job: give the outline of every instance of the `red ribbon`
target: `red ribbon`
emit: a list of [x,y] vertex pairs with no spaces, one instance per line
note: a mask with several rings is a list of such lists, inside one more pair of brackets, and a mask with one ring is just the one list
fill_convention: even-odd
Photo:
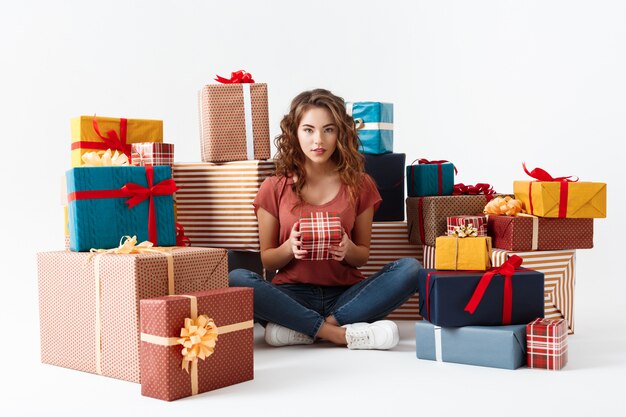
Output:
[[[442,164],[450,162],[446,160],[436,160],[430,161],[424,158],[414,160],[411,166],[411,189],[414,189],[414,164],[416,161],[420,164],[438,164],[438,195],[442,195]],[[454,170],[456,175],[458,173],[457,168],[453,165]]]
[[[565,218],[567,213],[568,196],[569,182],[576,182],[580,179],[570,179],[575,176],[553,177],[546,171],[541,168],[536,168],[529,172],[524,161],[523,164],[523,168],[526,174],[534,178],[539,182],[560,182],[559,212],[558,217],[561,218]],[[530,182],[529,187],[529,208],[530,214],[534,214],[532,199],[532,186],[534,182]]]
[[190,240],[185,234],[184,227],[179,223],[175,223],[176,231],[176,246],[191,246],[191,244]]
[[254,81],[251,74],[243,70],[239,70],[231,73],[231,78],[229,79],[216,75],[215,81],[226,84],[254,83]]
[[148,227],[149,237],[149,241],[158,246],[158,241],[155,209],[154,204],[154,196],[161,196],[170,195],[179,189],[176,185],[174,179],[167,179],[154,185],[154,168],[148,165],[145,169],[148,187],[129,182],[119,189],[115,190],[102,190],[80,191],[73,192],[68,195],[68,202],[79,200],[109,198],[121,198],[130,197],[125,202],[128,206],[131,209],[143,201],[149,198]]
[[[476,195],[483,194],[487,196],[493,196],[495,192],[490,184],[486,183],[478,183],[475,185],[466,185],[462,183],[454,184],[453,195]],[[492,197],[487,200],[489,200],[494,197]]]
[[71,146],[71,150],[82,148],[104,150],[110,149],[114,151],[115,150],[125,154],[129,159],[129,163],[131,159],[131,145],[126,143],[127,139],[127,119],[123,118],[120,119],[120,130],[119,134],[114,130],[110,130],[106,132],[106,135],[102,135],[99,128],[96,116],[94,115],[92,124],[95,132],[102,140],[104,142],[83,141],[73,142]]
[[426,320],[430,321],[430,283],[432,274],[441,275],[453,275],[464,274],[470,271],[461,272],[457,271],[429,271],[426,277],[426,288],[425,301],[424,299],[426,310],[426,316],[427,314]]
[[486,290],[490,284],[493,277],[497,274],[504,275],[504,291],[503,300],[502,325],[508,325],[511,323],[512,307],[512,278],[517,269],[521,266],[523,259],[517,255],[513,255],[499,267],[492,268],[483,274],[472,296],[466,306],[465,311],[473,314],[480,303]]

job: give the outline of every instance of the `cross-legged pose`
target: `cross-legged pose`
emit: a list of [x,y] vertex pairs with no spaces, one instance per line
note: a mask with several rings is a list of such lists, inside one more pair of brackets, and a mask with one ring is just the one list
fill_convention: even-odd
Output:
[[[277,137],[276,174],[263,182],[253,203],[258,220],[262,262],[265,269],[278,271],[271,283],[255,273],[244,269],[233,270],[229,275],[229,286],[254,287],[254,313],[256,321],[265,326],[265,341],[272,346],[310,344],[319,338],[353,349],[391,349],[399,343],[398,328],[394,322],[382,319],[410,298],[417,291],[417,277],[421,264],[413,258],[402,258],[388,264],[375,274],[366,279],[357,268],[368,262],[373,215],[382,200],[372,178],[364,172],[364,158],[358,151],[359,142],[354,121],[346,112],[343,99],[326,90],[318,89],[301,93],[293,99],[289,112],[281,121],[281,134]],[[330,247],[331,260],[306,260],[307,251],[303,249],[299,227],[300,216],[315,212],[331,212],[339,215],[344,233],[340,243]]]

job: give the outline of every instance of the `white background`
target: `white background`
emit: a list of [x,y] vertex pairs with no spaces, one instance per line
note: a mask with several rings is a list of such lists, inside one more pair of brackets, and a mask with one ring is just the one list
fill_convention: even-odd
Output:
[[[623,391],[616,387],[626,372],[626,340],[623,327],[625,283],[621,245],[624,240],[622,166],[626,113],[626,3],[619,1],[462,1],[234,1],[109,1],[4,2],[0,16],[0,113],[2,200],[0,335],[1,370],[0,409],[4,415],[116,414],[161,415],[182,412],[261,415],[363,415],[424,414],[440,411],[477,415],[568,414],[612,412],[625,406]],[[256,381],[170,404],[143,398],[137,385],[40,364],[35,252],[63,248],[62,212],[59,201],[61,176],[70,165],[70,117],[85,114],[164,119],[165,141],[175,143],[177,161],[200,161],[196,92],[217,74],[225,76],[238,69],[247,69],[258,82],[268,83],[271,134],[273,138],[292,97],[304,89],[326,87],[347,100],[393,101],[395,108],[395,151],[407,153],[407,162],[419,157],[453,160],[459,169],[459,183],[491,182],[499,192],[512,192],[512,180],[525,178],[520,163],[543,167],[555,176],[576,175],[584,180],[608,182],[608,219],[595,221],[595,249],[577,252],[576,335],[570,339],[570,365],[559,373],[525,369],[514,372],[415,360],[411,325],[402,325],[402,345],[394,352],[356,352],[325,346],[269,349],[256,337]]]

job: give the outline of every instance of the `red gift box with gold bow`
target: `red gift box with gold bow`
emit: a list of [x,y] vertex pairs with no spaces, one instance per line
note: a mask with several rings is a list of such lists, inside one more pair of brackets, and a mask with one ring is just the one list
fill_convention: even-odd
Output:
[[169,401],[198,394],[253,379],[253,290],[249,288],[226,288],[216,290],[141,300],[140,306],[141,328],[141,339],[140,358],[142,395]]

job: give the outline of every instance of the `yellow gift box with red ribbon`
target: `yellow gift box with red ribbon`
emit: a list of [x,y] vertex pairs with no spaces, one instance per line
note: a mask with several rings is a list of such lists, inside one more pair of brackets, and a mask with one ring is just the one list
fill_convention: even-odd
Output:
[[116,150],[131,158],[131,144],[145,142],[163,142],[163,120],[133,119],[89,116],[82,116],[71,119],[72,158],[71,159],[73,167],[81,166],[85,164],[82,157],[86,152],[97,151]]
[[536,179],[536,181],[514,181],[514,190],[515,198],[522,201],[525,211],[529,214],[540,217],[561,218],[606,218],[607,184],[598,182],[583,182],[571,176],[561,177],[553,177],[541,168],[536,168],[529,172],[523,163],[523,168],[528,175]]
[[435,269],[440,270],[478,270],[482,271],[487,270],[490,266],[490,262],[492,247],[491,237],[471,237],[441,236],[436,239],[435,256]]

